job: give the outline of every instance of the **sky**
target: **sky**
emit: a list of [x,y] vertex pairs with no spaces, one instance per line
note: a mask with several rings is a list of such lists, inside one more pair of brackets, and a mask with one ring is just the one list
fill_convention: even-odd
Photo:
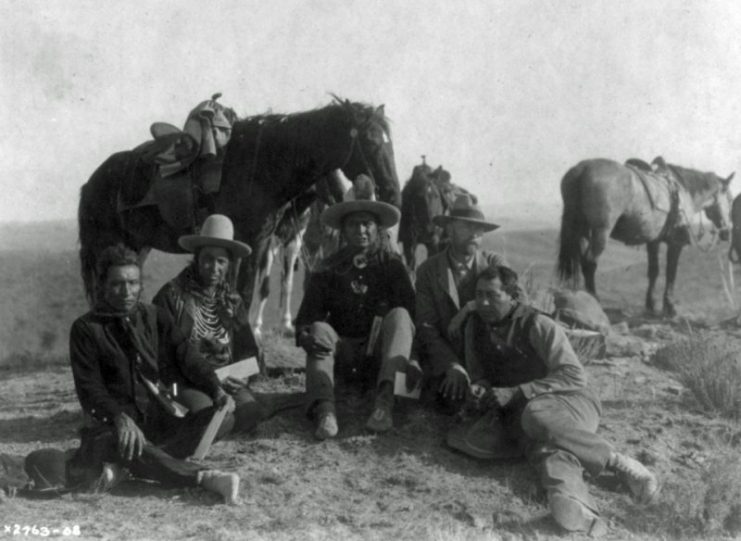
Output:
[[561,207],[559,183],[566,171],[582,159],[601,157],[619,160],[664,156],[668,161],[726,176],[741,166],[741,4],[729,1],[629,0],[619,2],[592,0],[502,0],[430,1],[330,0],[218,1],[0,0],[0,158],[5,167],[1,174],[0,222],[75,219],[80,186],[109,155],[147,141],[151,122],[165,121],[182,127],[189,110],[215,92],[241,116],[312,109],[330,103],[330,93],[376,105],[383,104],[391,122],[399,181],[406,181],[423,153],[431,166],[444,165],[455,182],[477,194],[490,211],[557,225]]

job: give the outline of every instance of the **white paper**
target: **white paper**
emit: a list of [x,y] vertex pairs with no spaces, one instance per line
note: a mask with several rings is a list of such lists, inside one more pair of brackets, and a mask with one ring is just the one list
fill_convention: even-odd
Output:
[[240,379],[244,379],[259,373],[259,368],[256,357],[250,357],[214,370],[220,381],[224,381],[227,377],[231,376]]
[[394,395],[414,399],[419,399],[421,391],[421,382],[418,382],[416,386],[410,391],[407,390],[406,383],[406,373],[397,371],[395,375],[394,388]]

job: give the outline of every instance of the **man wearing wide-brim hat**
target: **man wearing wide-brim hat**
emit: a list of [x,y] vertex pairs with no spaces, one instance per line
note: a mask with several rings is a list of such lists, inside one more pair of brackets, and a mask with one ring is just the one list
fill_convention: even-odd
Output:
[[497,224],[488,221],[481,210],[468,195],[460,195],[455,201],[448,215],[435,216],[434,224],[445,229],[450,243],[446,250],[427,259],[418,269],[416,283],[416,327],[421,359],[428,381],[434,385],[438,394],[438,401],[443,409],[451,413],[460,408],[468,390],[469,380],[465,367],[461,324],[469,311],[473,311],[473,303],[475,296],[475,275],[488,266],[504,264],[503,258],[494,253],[481,249],[480,244],[483,235],[498,228]]
[[[391,227],[399,221],[400,211],[391,205],[374,200],[371,180],[361,175],[355,186],[370,185],[370,189],[356,190],[356,199],[335,204],[324,211],[321,217],[322,223],[339,231],[344,244],[337,253],[324,260],[317,271],[312,275],[296,320],[297,344],[307,352],[306,385],[308,413],[315,423],[315,436],[321,440],[335,436],[338,432],[335,404],[335,378],[350,386],[375,390],[374,408],[365,426],[374,432],[384,432],[392,428],[393,384],[396,371],[406,372],[410,383],[421,376],[419,366],[410,360],[413,336],[414,290],[401,259],[382,242],[379,229]],[[378,331],[376,340],[372,333],[375,319]],[[365,191],[365,200],[358,196]]]
[[[204,222],[199,233],[181,236],[178,241],[181,247],[194,254],[194,258],[178,275],[163,286],[153,298],[153,303],[163,309],[172,319],[179,329],[215,369],[258,355],[258,349],[249,321],[249,308],[234,289],[240,259],[250,255],[252,249],[246,244],[234,239],[234,229],[231,220],[226,215],[212,214]],[[221,387],[234,399],[236,406],[233,425],[228,430],[248,431],[264,418],[266,412],[248,387],[248,381],[229,376],[220,382]],[[194,412],[212,407],[214,400],[203,390],[203,382],[194,381],[181,373],[170,374],[169,384],[176,383],[179,390],[178,400]]]

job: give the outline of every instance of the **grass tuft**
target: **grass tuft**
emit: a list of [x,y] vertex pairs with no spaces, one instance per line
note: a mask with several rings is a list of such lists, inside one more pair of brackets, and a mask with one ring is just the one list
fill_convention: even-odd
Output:
[[666,346],[657,351],[654,359],[657,366],[677,373],[681,382],[692,391],[695,397],[702,406],[709,411],[734,420],[741,420],[741,360],[734,344],[717,337],[697,335]]

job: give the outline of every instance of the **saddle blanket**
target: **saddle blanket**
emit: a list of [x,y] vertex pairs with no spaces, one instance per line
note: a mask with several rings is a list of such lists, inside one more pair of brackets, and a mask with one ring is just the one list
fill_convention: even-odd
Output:
[[649,199],[652,208],[664,212],[669,213],[672,209],[673,202],[672,193],[676,191],[675,181],[664,175],[652,172],[649,172],[630,164],[624,164],[638,179],[641,183]]

